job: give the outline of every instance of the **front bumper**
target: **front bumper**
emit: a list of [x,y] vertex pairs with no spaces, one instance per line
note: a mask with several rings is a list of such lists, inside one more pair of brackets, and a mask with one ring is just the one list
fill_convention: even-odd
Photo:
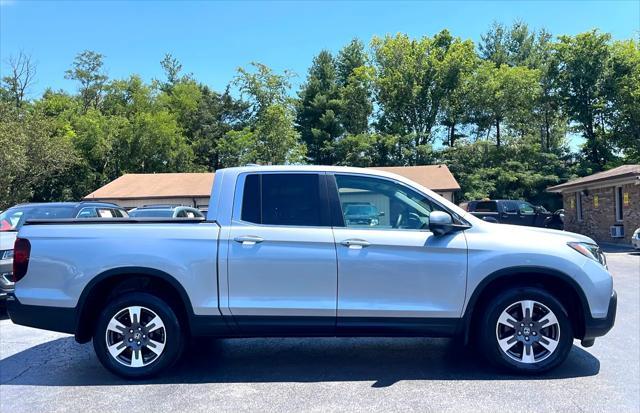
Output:
[[70,308],[43,306],[27,305],[20,303],[18,299],[12,294],[8,294],[6,300],[7,312],[13,323],[30,327],[72,334],[74,334],[76,329],[76,308]]
[[602,336],[609,332],[615,323],[617,308],[617,292],[614,290],[609,302],[607,316],[604,318],[592,318],[589,313],[585,318],[585,331],[582,340],[583,345],[586,346],[592,345],[596,337]]

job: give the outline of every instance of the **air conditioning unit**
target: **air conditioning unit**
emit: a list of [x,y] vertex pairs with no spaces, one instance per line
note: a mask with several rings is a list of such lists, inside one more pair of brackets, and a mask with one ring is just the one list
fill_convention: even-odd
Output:
[[624,236],[624,227],[620,225],[615,225],[610,227],[610,234],[612,238],[623,238]]

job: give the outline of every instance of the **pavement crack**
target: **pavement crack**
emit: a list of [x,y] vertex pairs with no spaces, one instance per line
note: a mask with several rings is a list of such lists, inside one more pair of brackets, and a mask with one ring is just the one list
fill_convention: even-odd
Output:
[[31,369],[31,366],[30,366],[25,369],[10,379],[1,383],[4,385],[9,384],[15,380],[19,378],[25,373]]

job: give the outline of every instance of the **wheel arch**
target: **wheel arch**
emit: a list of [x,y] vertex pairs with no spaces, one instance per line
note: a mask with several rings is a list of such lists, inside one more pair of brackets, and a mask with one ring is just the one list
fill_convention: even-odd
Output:
[[583,291],[575,280],[565,273],[551,268],[531,266],[517,266],[499,270],[484,278],[474,290],[468,302],[463,316],[462,333],[466,344],[469,340],[470,334],[475,326],[480,311],[489,300],[506,289],[520,286],[541,287],[557,298],[565,307],[569,314],[575,337],[582,338],[585,333],[586,317],[590,315],[590,308]]
[[165,272],[153,268],[128,266],[110,269],[101,273],[92,279],[83,290],[76,306],[76,318],[75,339],[80,343],[89,342],[93,333],[92,326],[101,309],[110,298],[121,293],[129,291],[147,291],[155,294],[168,302],[175,312],[181,322],[185,323],[185,327],[190,330],[190,325],[193,314],[193,308],[190,300],[184,288],[176,278]]

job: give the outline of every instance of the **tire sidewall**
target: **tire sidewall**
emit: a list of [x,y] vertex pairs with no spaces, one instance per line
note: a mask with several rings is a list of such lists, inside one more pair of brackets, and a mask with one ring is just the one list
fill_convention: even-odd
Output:
[[[169,368],[177,361],[181,354],[184,341],[179,322],[174,312],[169,305],[162,300],[150,294],[133,292],[125,294],[108,303],[99,316],[93,336],[93,343],[96,354],[102,364],[110,371],[119,376],[130,379],[139,379],[153,376]],[[166,339],[164,351],[154,362],[147,366],[134,368],[125,366],[114,359],[109,353],[105,338],[107,326],[112,317],[123,309],[130,306],[142,306],[154,311],[162,320],[165,327]]]
[[[567,312],[559,301],[552,295],[541,289],[526,287],[521,287],[506,291],[495,298],[485,309],[482,325],[481,345],[483,352],[489,360],[500,367],[518,373],[537,374],[545,372],[556,367],[566,359],[573,344],[573,331]],[[557,317],[560,329],[560,336],[557,348],[550,356],[540,362],[529,364],[515,361],[503,352],[498,343],[496,335],[496,324],[501,313],[509,306],[521,300],[532,300],[537,301],[549,308]]]

